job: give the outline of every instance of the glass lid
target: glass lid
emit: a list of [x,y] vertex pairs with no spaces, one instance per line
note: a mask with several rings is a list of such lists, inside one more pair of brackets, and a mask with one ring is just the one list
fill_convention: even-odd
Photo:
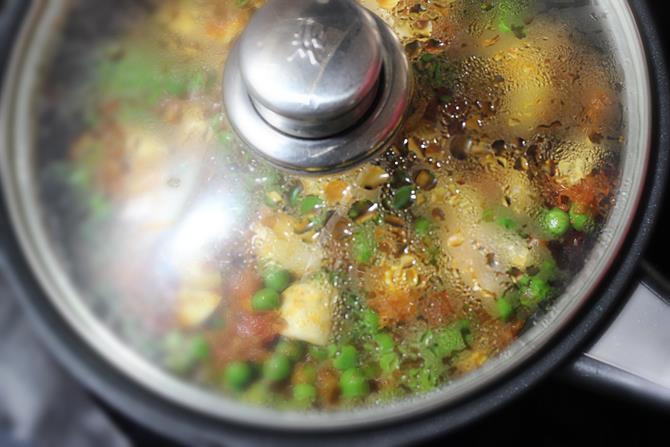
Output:
[[294,413],[390,415],[384,408],[416,410],[461,396],[528,356],[578,310],[614,256],[633,215],[647,159],[648,95],[644,55],[626,2],[503,0],[469,1],[368,0],[360,2],[391,26],[405,49],[415,90],[404,124],[386,149],[359,165],[336,175],[303,176],[284,171],[253,155],[232,130],[223,110],[223,68],[236,40],[263,0],[72,1],[65,7],[38,3],[40,51],[30,53],[41,67],[17,116],[24,110],[31,148],[16,156],[17,209],[26,218],[22,236],[46,288],[83,337],[115,365],[149,387],[184,404],[224,416],[254,422],[253,415],[303,423]]

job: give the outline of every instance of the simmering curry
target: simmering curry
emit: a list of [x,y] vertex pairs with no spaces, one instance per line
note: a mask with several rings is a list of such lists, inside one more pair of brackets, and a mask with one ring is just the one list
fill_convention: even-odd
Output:
[[[68,245],[81,286],[90,291],[90,305],[109,327],[143,355],[185,380],[253,404],[292,409],[330,409],[375,404],[435,389],[500,354],[558,296],[583,264],[614,202],[623,132],[620,77],[603,33],[586,33],[553,2],[525,0],[443,1],[383,0],[361,2],[389,23],[405,45],[417,87],[408,120],[392,145],[382,155],[340,175],[316,177],[290,175],[253,158],[230,130],[222,111],[221,77],[226,55],[260,0],[142,2],[143,19],[113,27],[101,48],[86,56],[86,81],[77,87],[81,102],[64,106],[80,123],[71,130],[67,161],[54,166],[50,182],[65,185],[70,199],[79,204],[71,220],[78,230]],[[594,11],[583,6],[578,14],[588,17]],[[46,88],[59,89],[58,81]]]

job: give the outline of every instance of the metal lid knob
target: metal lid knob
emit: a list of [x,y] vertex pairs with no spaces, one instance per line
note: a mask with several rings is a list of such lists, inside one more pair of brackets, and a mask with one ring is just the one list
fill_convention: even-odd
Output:
[[257,11],[228,57],[224,75],[224,104],[228,119],[240,138],[259,154],[280,167],[297,172],[323,172],[341,170],[365,159],[385,146],[400,126],[409,102],[411,87],[408,63],[401,44],[385,23],[352,0],[268,0],[263,8]]
[[266,121],[287,134],[305,138],[320,138],[333,135],[344,130],[359,121],[369,109],[376,96],[379,77],[382,65],[381,38],[376,24],[372,16],[352,1],[275,0],[271,2],[254,16],[240,40],[240,68],[243,81],[256,108]]

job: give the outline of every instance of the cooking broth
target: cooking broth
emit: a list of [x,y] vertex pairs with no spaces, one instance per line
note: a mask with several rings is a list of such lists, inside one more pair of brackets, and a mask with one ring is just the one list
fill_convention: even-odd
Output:
[[[536,314],[551,305],[583,264],[613,205],[623,139],[622,81],[596,10],[589,3],[521,0],[455,1],[368,0],[361,2],[385,19],[401,38],[412,65],[416,91],[408,119],[392,145],[378,157],[341,175],[314,177],[290,175],[254,158],[231,132],[221,109],[221,74],[228,51],[260,1],[172,1],[122,3],[134,19],[108,23],[96,49],[81,54],[83,80],[73,81],[62,67],[55,67],[45,95],[56,103],[40,107],[56,123],[70,123],[62,133],[66,161],[53,161],[42,189],[46,203],[62,210],[62,221],[51,222],[82,293],[99,319],[142,355],[184,380],[252,404],[293,409],[329,409],[376,404],[433,390],[477,368],[507,348]],[[91,32],[69,23],[63,48]],[[50,131],[40,137],[46,148],[55,144]],[[92,6],[75,2],[75,11]],[[65,199],[52,199],[65,188]]]

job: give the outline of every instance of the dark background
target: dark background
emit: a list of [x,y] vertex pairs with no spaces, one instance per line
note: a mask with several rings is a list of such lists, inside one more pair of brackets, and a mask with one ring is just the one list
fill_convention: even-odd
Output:
[[[523,445],[530,444],[542,446],[609,445],[649,446],[670,445],[668,426],[670,422],[670,408],[657,408],[647,402],[625,400],[614,391],[595,392],[575,386],[556,373],[513,403],[447,438],[433,441],[435,445],[461,445],[490,447],[494,445]],[[666,237],[670,229],[670,190],[664,199],[666,204],[646,255],[647,260],[666,277],[670,279],[670,238]],[[166,440],[139,427],[112,410],[108,409],[117,424],[125,430],[138,446],[175,446]],[[647,0],[651,7],[657,10],[656,18],[660,22],[664,19],[663,9],[667,2]],[[669,32],[667,23],[658,24],[667,46]],[[4,447],[3,436],[0,432],[0,447]],[[5,2],[0,0],[0,15]],[[661,124],[670,127],[670,122]]]

